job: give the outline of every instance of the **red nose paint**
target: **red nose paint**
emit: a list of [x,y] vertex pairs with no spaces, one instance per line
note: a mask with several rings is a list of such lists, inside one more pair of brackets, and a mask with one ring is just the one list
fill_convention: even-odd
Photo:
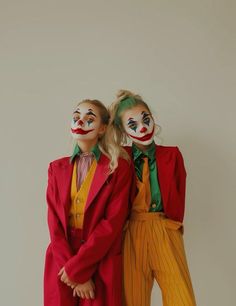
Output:
[[83,121],[81,120],[79,120],[78,123],[78,125],[82,126],[83,125]]
[[140,133],[144,133],[148,130],[147,129],[146,127],[142,127],[142,130],[141,128]]

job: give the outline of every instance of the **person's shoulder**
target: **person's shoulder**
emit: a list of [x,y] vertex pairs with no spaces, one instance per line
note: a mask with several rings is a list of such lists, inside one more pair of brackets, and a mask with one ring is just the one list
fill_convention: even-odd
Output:
[[183,161],[183,156],[181,151],[178,146],[172,146],[156,145],[156,154],[159,154],[159,156],[164,156],[165,159],[171,161],[169,160],[179,161]]
[[180,150],[178,146],[169,146],[156,144],[156,150],[158,150],[163,153],[175,155],[181,154]]
[[49,167],[55,168],[67,166],[70,162],[70,156],[65,156],[61,157],[51,161],[50,163],[49,161]]

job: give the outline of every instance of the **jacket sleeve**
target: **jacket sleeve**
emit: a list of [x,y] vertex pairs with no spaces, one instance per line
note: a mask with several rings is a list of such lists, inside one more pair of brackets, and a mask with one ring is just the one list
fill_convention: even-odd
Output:
[[182,222],[183,222],[185,208],[185,204],[186,182],[186,176],[187,176],[185,168],[184,163],[183,157],[178,147],[174,147],[176,148],[175,157],[175,162],[173,178],[172,179],[170,189],[170,197],[168,202],[170,203],[171,207],[171,215],[169,215],[170,218],[177,221]]
[[129,202],[129,191],[131,184],[132,177],[130,168],[126,162],[125,162],[115,170],[115,172],[111,181],[113,186],[111,197],[109,200],[104,217],[98,224],[86,242],[82,245],[77,254],[68,261],[65,266],[65,270],[71,280],[79,283],[83,283],[89,280],[95,272],[97,265],[105,256],[115,240],[120,235],[122,238],[122,230],[128,214]]
[[49,231],[51,244],[50,245],[52,249],[53,256],[57,266],[58,266],[58,270],[63,267],[66,262],[73,256],[69,245],[67,241],[63,227],[58,215],[57,211],[57,207],[59,202],[57,199],[57,187],[55,178],[53,172],[52,168],[52,164],[50,162],[48,169],[48,184],[46,192],[46,197],[48,209],[47,215]]

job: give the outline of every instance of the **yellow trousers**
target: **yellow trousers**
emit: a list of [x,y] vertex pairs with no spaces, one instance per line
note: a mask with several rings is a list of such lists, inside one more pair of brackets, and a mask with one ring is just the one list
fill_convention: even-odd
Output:
[[151,295],[154,279],[156,280],[161,290],[163,303],[164,306],[196,306],[196,305],[185,253],[183,239],[183,228],[182,223],[166,218],[163,213],[149,213],[133,213],[129,221],[125,234],[123,248],[124,302],[124,306],[150,306]]

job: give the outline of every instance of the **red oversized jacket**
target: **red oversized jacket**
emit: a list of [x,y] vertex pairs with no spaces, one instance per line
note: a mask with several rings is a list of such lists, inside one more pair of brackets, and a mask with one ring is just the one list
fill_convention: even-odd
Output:
[[109,159],[102,153],[97,166],[88,197],[85,210],[83,229],[83,234],[80,248],[76,254],[72,253],[68,240],[68,216],[71,203],[70,196],[71,181],[73,166],[69,161],[70,157],[65,157],[54,161],[50,163],[48,170],[47,202],[48,206],[48,223],[50,235],[50,243],[46,252],[44,279],[44,306],[75,306],[75,301],[72,297],[72,289],[68,287],[60,281],[57,275],[61,267],[65,266],[65,269],[70,279],[79,283],[83,283],[87,281],[95,275],[100,284],[95,290],[97,296],[96,301],[88,300],[83,300],[81,305],[112,306],[121,306],[122,260],[121,254],[122,234],[123,227],[128,214],[129,200],[129,194],[134,174],[132,163],[129,163],[123,159],[119,159],[119,163],[118,167],[113,174],[108,175],[108,169]]
[[[163,209],[167,217],[176,221],[183,222],[185,206],[186,180],[187,173],[186,172],[182,155],[178,147],[176,146],[168,146],[156,145],[156,158],[158,177],[163,204]],[[126,145],[125,149],[129,154],[132,159],[132,148]]]

